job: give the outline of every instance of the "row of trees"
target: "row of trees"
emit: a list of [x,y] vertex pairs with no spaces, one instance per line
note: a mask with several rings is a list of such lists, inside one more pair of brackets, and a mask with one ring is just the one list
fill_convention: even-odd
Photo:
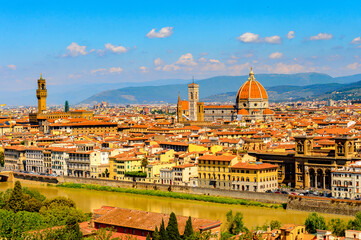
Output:
[[344,220],[339,218],[335,218],[331,219],[326,224],[325,218],[317,213],[313,213],[309,214],[309,215],[305,221],[305,223],[306,231],[310,233],[316,233],[317,229],[324,230],[328,230],[332,231],[333,234],[340,237],[345,236],[345,231],[349,229],[352,230],[356,230],[361,231],[361,212],[358,212],[355,216],[355,218],[350,220],[347,222]]

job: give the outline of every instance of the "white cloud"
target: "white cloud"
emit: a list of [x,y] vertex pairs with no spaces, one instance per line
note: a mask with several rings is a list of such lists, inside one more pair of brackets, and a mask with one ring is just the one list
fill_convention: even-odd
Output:
[[276,36],[266,37],[265,38],[265,42],[275,44],[280,44],[282,41],[280,36],[278,36],[274,35]]
[[253,33],[247,32],[236,38],[240,41],[246,43],[258,43],[265,42],[274,44],[278,44],[282,42],[282,40],[280,36],[274,35],[276,36],[265,37],[264,39],[259,37],[259,35]]
[[119,73],[123,71],[123,69],[119,67],[113,67],[109,69],[109,72],[112,73]]
[[125,53],[129,50],[123,46],[117,46],[110,44],[112,43],[108,43],[106,44],[105,45],[105,50],[108,51],[115,53],[119,53],[117,54],[124,53]]
[[360,64],[356,62],[355,62],[351,64],[349,64],[345,67],[352,70],[355,70],[360,67]]
[[156,32],[156,30],[155,28],[153,29],[148,33],[147,33],[146,37],[151,38],[163,38],[170,37],[173,33],[173,27],[163,27],[163,28],[158,31],[160,32]]
[[210,59],[209,61],[212,63],[220,63],[220,61],[215,59]]
[[241,75],[243,71],[247,69],[247,71],[250,67],[250,63],[246,62],[248,63],[234,65],[227,68],[232,72],[229,74],[236,75]]
[[247,32],[243,34],[238,37],[237,39],[242,42],[247,43],[254,43],[259,41],[259,35],[257,34],[252,33],[248,32]]
[[279,52],[273,52],[275,53],[271,53],[269,56],[270,59],[278,59],[284,56],[283,55],[283,54]]
[[315,36],[312,36],[311,35],[310,40],[329,40],[333,38],[333,35],[332,34],[324,33],[320,33]]
[[289,39],[293,39],[295,36],[295,32],[293,31],[289,31],[287,35],[288,40]]
[[157,66],[163,65],[164,63],[162,59],[160,58],[156,58],[154,61],[154,65]]
[[112,67],[108,69],[107,68],[103,68],[92,70],[89,72],[92,74],[100,74],[102,75],[110,73],[112,74],[119,73],[120,73],[124,70],[120,67]]
[[149,72],[148,68],[144,66],[142,66],[138,69],[140,69],[142,73],[146,73]]
[[360,44],[361,42],[361,37],[358,37],[354,38],[351,42],[351,44]]
[[193,55],[191,53],[187,53],[187,54],[182,55],[178,60],[176,63],[176,64],[181,65],[190,66],[194,66],[198,64],[194,61]]
[[17,66],[16,68],[16,65],[11,64],[6,66],[8,67],[8,68],[12,70],[16,70]]
[[99,69],[95,69],[90,71],[91,74],[102,73],[106,72],[108,70],[105,68],[101,68]]
[[86,46],[81,46],[74,42],[73,42],[66,48],[67,52],[67,53],[62,56],[65,57],[69,57],[67,56],[74,57],[81,55],[85,55],[87,54],[86,50]]
[[290,73],[297,73],[306,71],[306,68],[303,66],[299,64],[286,64],[281,62],[279,63],[278,63],[272,68],[272,72],[277,73],[289,74]]

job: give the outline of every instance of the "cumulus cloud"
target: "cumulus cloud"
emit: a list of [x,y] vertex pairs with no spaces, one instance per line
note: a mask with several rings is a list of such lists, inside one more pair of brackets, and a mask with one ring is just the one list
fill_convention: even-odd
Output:
[[117,54],[124,53],[125,53],[129,50],[123,46],[117,46],[110,44],[112,43],[108,43],[106,44],[105,45],[105,50],[108,51],[115,53],[119,53]]
[[144,66],[143,66],[139,67],[139,68],[142,73],[145,73],[149,72],[148,68]]
[[156,66],[155,70],[160,71],[195,71],[199,73],[214,71],[225,71],[226,69],[226,65],[217,59],[208,58],[204,57],[201,57],[197,60],[196,61],[191,53],[187,53],[180,56],[177,61],[171,64],[169,64],[163,65],[163,62],[157,61],[158,62],[155,61],[154,65]]
[[164,28],[160,29],[157,33],[155,28],[153,29],[148,33],[147,33],[146,37],[151,38],[165,38],[170,37],[173,33],[173,27],[162,27]]
[[315,36],[312,36],[311,35],[310,40],[329,40],[333,38],[333,35],[332,34],[324,33],[320,33]]
[[74,42],[72,42],[66,49],[67,52],[62,56],[65,57],[76,57],[80,55],[87,55],[86,46],[81,46]]
[[228,67],[228,69],[232,72],[229,74],[234,75],[241,75],[243,71],[250,68],[250,63],[247,62],[243,64],[239,64]]
[[349,64],[345,67],[348,69],[355,70],[360,67],[360,64],[356,62],[355,62],[351,64]]
[[293,39],[295,36],[295,32],[293,31],[289,31],[287,35],[288,40],[289,39]]
[[360,44],[361,42],[361,37],[358,37],[354,38],[351,42],[351,44]]
[[112,67],[108,69],[106,68],[95,69],[90,71],[91,74],[100,74],[102,75],[111,73],[112,74],[117,74],[122,72],[124,70],[120,67]]
[[271,53],[269,56],[270,59],[278,59],[284,56],[283,55],[283,54],[279,52],[273,52],[275,53]]
[[274,35],[276,36],[266,37],[265,38],[265,42],[275,44],[280,44],[282,41],[280,36],[278,36]]
[[162,59],[160,58],[156,58],[154,61],[154,65],[157,66],[163,65],[164,63]]
[[119,73],[123,71],[123,69],[119,67],[113,67],[109,69],[109,72],[112,73]]
[[11,64],[6,66],[8,67],[8,68],[12,70],[16,70],[17,66],[16,68],[16,65]]
[[247,32],[236,38],[240,41],[244,43],[259,43],[264,42],[274,44],[278,44],[282,42],[282,40],[280,36],[276,36],[278,35],[262,38],[260,38],[258,34],[250,33],[251,32]]
[[289,74],[290,73],[297,73],[306,71],[306,67],[299,64],[287,64],[280,62],[281,63],[277,63],[272,69],[272,72],[277,73]]
[[247,43],[254,43],[259,41],[259,35],[257,34],[252,33],[248,32],[247,32],[243,34],[238,37],[237,39],[242,42]]
[[190,53],[188,53],[183,55],[178,59],[179,60],[175,63],[178,65],[193,66],[197,65],[197,64],[194,60],[193,55]]

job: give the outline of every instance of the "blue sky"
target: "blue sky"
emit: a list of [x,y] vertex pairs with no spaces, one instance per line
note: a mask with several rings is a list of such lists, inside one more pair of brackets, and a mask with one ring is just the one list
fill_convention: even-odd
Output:
[[193,76],[197,79],[222,75],[242,75],[249,73],[249,68],[253,65],[255,73],[279,73],[320,72],[335,76],[349,75],[360,73],[361,65],[361,4],[357,1],[276,1],[6,1],[2,1],[0,11],[0,80],[4,89],[30,89],[41,72],[51,85],[76,83],[137,82],[165,79],[189,79]]

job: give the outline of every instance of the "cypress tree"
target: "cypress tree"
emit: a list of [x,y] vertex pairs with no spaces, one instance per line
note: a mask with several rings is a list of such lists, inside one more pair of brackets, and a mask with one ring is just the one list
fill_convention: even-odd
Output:
[[190,216],[189,215],[189,219],[187,220],[183,236],[183,239],[187,239],[191,237],[193,234],[194,233],[192,225],[192,220]]
[[23,196],[23,194],[21,185],[19,181],[16,181],[15,184],[14,188],[8,200],[5,208],[11,210],[15,212],[23,211],[25,206],[24,194]]
[[179,233],[178,225],[176,217],[176,216],[173,211],[170,215],[169,221],[166,230],[168,238],[168,239],[175,240],[181,240],[181,237]]
[[146,239],[147,240],[151,240],[151,238],[148,232]]
[[159,230],[160,240],[168,240],[168,238],[164,223],[164,221],[162,218],[162,222]]
[[69,104],[67,100],[66,99],[65,106],[64,112],[65,110],[65,112],[69,112]]
[[157,225],[155,228],[155,230],[152,235],[153,240],[160,240],[160,236]]

